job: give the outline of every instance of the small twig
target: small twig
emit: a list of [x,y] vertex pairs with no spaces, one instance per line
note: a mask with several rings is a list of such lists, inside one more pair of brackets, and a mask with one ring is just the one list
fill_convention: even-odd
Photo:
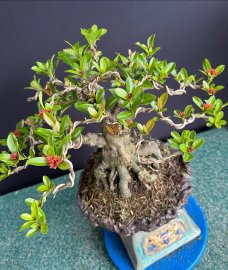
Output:
[[176,128],[177,129],[182,129],[187,125],[194,122],[196,118],[201,118],[207,120],[208,118],[208,117],[204,115],[206,114],[192,114],[188,119],[184,119],[183,123],[174,123],[173,120],[168,117],[165,117],[162,112],[159,112],[157,113],[160,118],[160,120],[165,122],[171,126]]

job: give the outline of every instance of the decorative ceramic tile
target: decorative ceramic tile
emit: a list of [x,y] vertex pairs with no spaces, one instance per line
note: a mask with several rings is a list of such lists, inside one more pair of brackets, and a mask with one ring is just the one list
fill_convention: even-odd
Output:
[[200,234],[200,230],[187,213],[185,209],[180,209],[178,213],[178,217],[175,219],[157,229],[152,232],[139,232],[132,236],[125,238],[121,238],[126,248],[130,258],[136,270],[142,270],[144,269],[158,260],[167,255],[194,239]]

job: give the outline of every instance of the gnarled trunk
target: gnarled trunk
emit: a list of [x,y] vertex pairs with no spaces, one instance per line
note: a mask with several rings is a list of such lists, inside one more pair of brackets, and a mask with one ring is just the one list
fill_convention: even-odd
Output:
[[128,186],[131,181],[131,172],[135,173],[140,181],[144,183],[145,187],[148,189],[150,188],[149,183],[156,179],[156,173],[152,174],[147,171],[140,160],[140,158],[144,159],[149,156],[155,158],[154,166],[156,166],[156,159],[161,159],[162,157],[160,149],[158,144],[154,141],[147,140],[143,140],[142,144],[139,144],[140,138],[127,130],[123,129],[118,134],[115,135],[108,132],[105,125],[103,127],[103,133],[100,137],[99,140],[94,138],[94,143],[89,145],[93,145],[101,139],[105,141],[101,147],[101,161],[95,163],[94,170],[94,175],[97,181],[101,181],[105,189],[114,190],[114,182],[117,178],[119,193],[124,197],[130,197],[131,193]]

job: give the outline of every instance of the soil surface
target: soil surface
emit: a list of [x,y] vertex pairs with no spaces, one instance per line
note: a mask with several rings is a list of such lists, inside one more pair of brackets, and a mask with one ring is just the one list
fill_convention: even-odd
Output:
[[[130,198],[123,198],[119,193],[117,188],[118,182],[118,177],[115,181],[115,188],[114,192],[109,190],[104,190],[102,183],[96,183],[93,174],[94,166],[101,158],[100,149],[93,154],[91,158],[87,163],[80,179],[79,186],[78,196],[77,196],[79,207],[93,225],[100,226],[125,236],[134,234],[138,231],[151,231],[176,217],[178,209],[184,206],[187,201],[187,197],[191,193],[190,176],[190,172],[189,168],[183,161],[181,156],[177,156],[169,159],[160,164],[157,168],[147,165],[143,165],[146,169],[152,173],[157,173],[157,179],[153,182],[149,184],[152,189],[148,190],[143,183],[139,181],[134,173],[131,172],[132,180],[129,185],[132,195]],[[163,157],[169,156],[173,153],[167,145],[161,142],[160,147]]]

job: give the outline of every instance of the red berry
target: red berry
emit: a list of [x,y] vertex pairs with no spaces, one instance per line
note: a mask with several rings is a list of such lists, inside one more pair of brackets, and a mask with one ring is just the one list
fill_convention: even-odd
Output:
[[205,110],[207,110],[212,108],[212,104],[207,103],[203,104],[204,111]]
[[43,117],[44,113],[48,112],[49,113],[52,111],[49,109],[43,109],[39,111],[39,115],[43,120]]
[[49,162],[49,167],[53,169],[56,169],[62,161],[62,160],[59,156],[55,155],[53,156],[48,156],[46,157],[48,164]]
[[209,95],[213,95],[217,93],[215,92],[217,92],[215,88],[209,88],[208,93]]
[[208,74],[212,75],[213,76],[217,76],[218,75],[218,71],[217,73],[216,69],[210,68],[212,69],[208,69]]
[[20,136],[20,132],[17,128],[15,131],[13,131],[14,136],[17,138]]
[[13,160],[19,159],[18,158],[18,153],[16,151],[15,153],[13,153],[10,155],[10,159]]

